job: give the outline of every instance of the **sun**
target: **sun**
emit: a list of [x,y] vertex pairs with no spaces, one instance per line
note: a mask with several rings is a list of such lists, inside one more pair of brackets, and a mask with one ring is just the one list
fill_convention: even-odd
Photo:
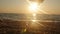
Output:
[[38,8],[38,4],[33,2],[33,4],[32,2],[29,6],[29,11],[33,12],[37,12]]

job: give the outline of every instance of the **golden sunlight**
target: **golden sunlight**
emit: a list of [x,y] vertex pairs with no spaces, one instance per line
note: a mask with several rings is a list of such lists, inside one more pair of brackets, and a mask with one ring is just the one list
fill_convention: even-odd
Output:
[[34,12],[33,17],[36,17],[36,14]]
[[34,12],[36,12],[38,9],[38,4],[33,2],[33,4],[32,2],[29,6],[29,11]]
[[32,22],[36,22],[36,20],[32,20]]

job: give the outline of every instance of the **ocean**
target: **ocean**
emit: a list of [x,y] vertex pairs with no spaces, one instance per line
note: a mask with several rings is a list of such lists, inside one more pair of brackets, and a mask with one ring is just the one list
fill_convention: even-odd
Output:
[[[6,19],[19,20],[29,20],[33,19],[34,15],[33,17],[33,14],[21,14],[9,13],[0,13],[0,19]],[[48,14],[36,14],[35,18],[37,19],[35,20],[51,20],[60,21],[60,15],[58,15],[50,14],[52,15]]]
[[60,15],[48,14],[35,14],[37,15],[29,14],[22,14],[8,13],[0,13],[0,34],[60,34]]

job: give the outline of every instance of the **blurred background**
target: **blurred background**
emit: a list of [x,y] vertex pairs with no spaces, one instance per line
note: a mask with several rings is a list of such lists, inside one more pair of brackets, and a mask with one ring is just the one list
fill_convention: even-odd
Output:
[[[0,13],[31,13],[28,7],[29,7],[29,3],[30,3],[29,1],[35,2],[35,1],[39,2],[40,3],[39,7],[40,6],[39,10],[41,10],[41,11],[37,11],[38,13],[42,13],[40,12],[43,11],[48,13],[49,14],[60,14],[60,0],[43,0],[43,2],[41,4],[40,2],[42,0],[37,0],[39,1],[35,0],[0,0]],[[32,4],[33,3],[31,3],[31,4]]]
[[0,0],[0,34],[60,34],[60,0]]

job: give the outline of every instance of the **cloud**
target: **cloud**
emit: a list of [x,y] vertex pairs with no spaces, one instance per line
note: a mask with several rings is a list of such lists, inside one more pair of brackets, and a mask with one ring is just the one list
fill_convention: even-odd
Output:
[[29,2],[34,2],[41,3],[45,0],[26,0]]

